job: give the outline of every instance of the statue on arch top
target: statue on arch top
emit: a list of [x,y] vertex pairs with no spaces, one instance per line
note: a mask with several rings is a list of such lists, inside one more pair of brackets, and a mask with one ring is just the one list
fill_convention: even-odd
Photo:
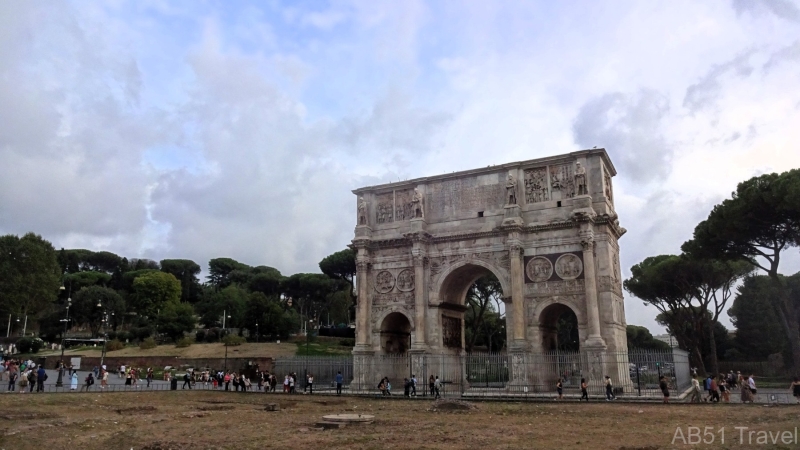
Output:
[[507,196],[507,205],[517,205],[516,187],[517,183],[512,174],[508,174],[506,186]]
[[367,225],[367,211],[366,213],[367,206],[366,202],[362,196],[360,196],[358,202],[358,225]]
[[578,195],[588,195],[588,191],[586,181],[586,171],[579,161],[577,162],[574,176],[575,182],[575,187]]
[[416,187],[411,201],[414,218],[424,218],[424,199],[422,195]]

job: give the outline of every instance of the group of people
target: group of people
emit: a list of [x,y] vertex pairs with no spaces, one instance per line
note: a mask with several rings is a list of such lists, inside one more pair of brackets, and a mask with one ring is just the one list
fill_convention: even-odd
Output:
[[721,374],[714,376],[710,374],[702,381],[703,387],[701,391],[699,378],[695,375],[692,379],[692,384],[693,390],[691,400],[692,403],[711,402],[717,403],[722,402],[726,403],[730,402],[730,393],[738,389],[740,393],[742,403],[754,403],[757,393],[757,389],[754,375],[752,374],[745,378],[739,371],[735,374],[731,370],[727,375]]
[[[412,374],[410,378],[403,378],[404,397],[409,397],[418,395],[416,389],[418,381],[416,375]],[[438,376],[431,375],[428,380],[430,393],[436,399],[440,398],[440,392],[442,384]],[[383,377],[379,382],[377,386],[381,396],[391,396],[391,384],[388,377]],[[340,394],[341,386],[341,371],[337,376],[337,394]]]
[[[616,396],[614,392],[613,384],[610,376],[606,375],[604,379],[605,393],[607,401],[615,400]],[[579,401],[589,401],[588,390],[588,384],[585,378],[581,378],[580,386],[581,394]],[[556,383],[556,389],[557,395],[556,400],[563,400],[563,391],[564,387],[563,384],[566,379],[559,377]]]
[[24,361],[9,359],[3,360],[0,364],[0,379],[4,380],[8,380],[7,392],[16,392],[18,385],[20,393],[33,392],[40,392],[44,391],[44,383],[47,379],[47,374],[44,367],[38,366],[30,360]]

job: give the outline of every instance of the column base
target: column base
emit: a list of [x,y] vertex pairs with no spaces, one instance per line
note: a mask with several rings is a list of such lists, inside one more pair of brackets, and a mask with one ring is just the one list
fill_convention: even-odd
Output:
[[608,348],[603,338],[599,335],[590,335],[586,339],[581,346],[581,349],[584,349],[596,351],[604,351]]

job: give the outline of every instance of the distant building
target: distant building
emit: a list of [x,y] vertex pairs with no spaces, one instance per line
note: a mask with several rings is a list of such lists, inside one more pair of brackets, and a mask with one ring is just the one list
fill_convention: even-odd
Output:
[[657,340],[667,343],[670,347],[674,348],[678,348],[678,343],[675,337],[669,334],[659,334],[661,335],[656,335],[653,337]]

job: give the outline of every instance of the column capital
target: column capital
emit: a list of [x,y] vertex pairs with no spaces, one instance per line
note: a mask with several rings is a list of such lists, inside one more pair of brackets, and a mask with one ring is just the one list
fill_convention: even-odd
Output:
[[581,241],[581,244],[583,251],[590,251],[594,248],[594,243],[593,238],[589,238]]

